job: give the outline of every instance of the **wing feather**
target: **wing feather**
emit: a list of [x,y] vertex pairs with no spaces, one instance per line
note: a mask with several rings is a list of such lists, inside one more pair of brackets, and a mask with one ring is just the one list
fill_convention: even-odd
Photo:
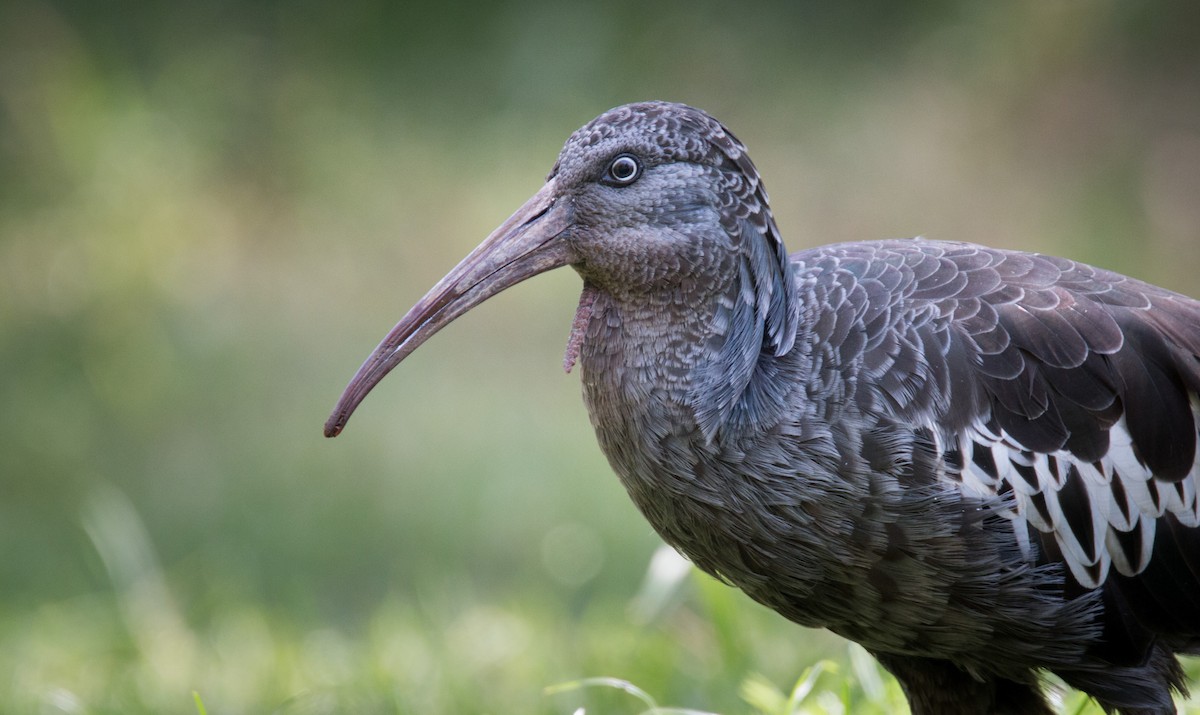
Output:
[[[964,492],[1001,499],[1016,542],[1034,560],[1063,562],[1079,588],[1105,588],[1105,600],[1116,605],[1105,632],[1124,633],[1122,643],[1146,643],[1167,624],[1200,639],[1200,503],[1195,482],[1200,476],[1200,398],[1200,302],[1111,272],[1060,258],[919,239],[827,247],[822,255],[838,257],[871,287],[860,325],[860,391],[874,391],[896,419],[937,431],[947,469]],[[1164,593],[1164,589],[1185,589],[1196,597]],[[1186,615],[1163,611],[1194,606],[1196,610]]]

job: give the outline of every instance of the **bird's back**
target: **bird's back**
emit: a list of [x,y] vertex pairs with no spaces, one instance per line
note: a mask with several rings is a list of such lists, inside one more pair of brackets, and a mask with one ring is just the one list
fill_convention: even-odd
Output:
[[[1200,505],[1196,495],[1198,399],[1200,391],[1200,302],[1109,271],[1055,257],[918,239],[836,245],[793,254],[813,356],[809,389],[831,425],[856,424],[862,462],[849,470],[851,479],[879,480],[905,493],[950,490],[964,499],[960,524],[971,529],[972,505],[980,505],[981,531],[990,537],[968,546],[967,559],[1001,559],[993,585],[1037,604],[1029,588],[1044,594],[1044,632],[1035,635],[1023,625],[982,614],[995,633],[1062,647],[1074,640],[1086,653],[1066,658],[1061,674],[1113,704],[1150,690],[1169,707],[1168,684],[1179,682],[1178,666],[1162,652],[1196,650],[1200,626]],[[906,547],[903,522],[887,546],[927,560],[931,549]],[[1003,549],[1005,537],[1020,548],[1019,559]],[[1056,570],[1051,588],[1037,574]],[[1026,621],[1037,622],[1037,608],[1026,607]]]

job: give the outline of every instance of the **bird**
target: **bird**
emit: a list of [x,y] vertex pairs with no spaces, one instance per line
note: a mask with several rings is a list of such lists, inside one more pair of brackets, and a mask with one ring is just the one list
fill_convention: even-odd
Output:
[[519,281],[568,265],[582,278],[582,291],[568,338],[563,367],[579,365],[583,396],[600,447],[631,498],[662,539],[702,569],[798,624],[829,630],[860,644],[896,677],[914,715],[1052,714],[1044,689],[1048,672],[1093,698],[1107,712],[1135,715],[1175,713],[1173,696],[1188,693],[1178,656],[1200,654],[1200,500],[1197,495],[1200,400],[1200,301],[1111,271],[1051,255],[920,238],[841,243],[787,253],[761,178],[741,140],[708,113],[683,104],[650,100],[608,110],[570,135],[542,187],[414,305],[359,368],[325,425],[325,436],[337,436],[367,393],[408,355],[455,318]]

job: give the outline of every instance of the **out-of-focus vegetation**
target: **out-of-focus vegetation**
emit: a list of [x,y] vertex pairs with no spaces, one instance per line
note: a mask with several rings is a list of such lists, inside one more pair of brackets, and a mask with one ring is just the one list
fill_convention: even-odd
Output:
[[635,3],[69,3],[10,0],[0,5],[0,673],[0,711],[41,713],[284,712],[508,713],[641,712],[647,704],[617,687],[542,688],[598,675],[630,681],[662,704],[724,713],[793,711],[787,697],[808,666],[831,659],[795,712],[892,712],[897,688],[832,635],[795,628],[706,577],[686,577],[678,589],[647,566],[658,542],[624,495],[594,443],[574,378],[557,369],[579,283],[568,270],[517,287],[438,336],[370,397],[340,440],[322,440],[319,428],[346,380],[399,314],[541,183],[567,133],[609,106],[643,98],[681,100],[710,110],[746,141],[771,190],[776,214],[791,246],[916,234],[1063,253],[1200,294],[1200,4],[1118,2]]

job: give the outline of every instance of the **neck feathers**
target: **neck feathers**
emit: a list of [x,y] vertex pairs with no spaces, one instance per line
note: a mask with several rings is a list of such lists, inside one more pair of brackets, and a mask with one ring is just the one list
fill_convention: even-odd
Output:
[[706,443],[711,443],[723,432],[737,433],[775,425],[782,416],[788,392],[801,381],[784,373],[799,371],[799,361],[785,357],[794,351],[800,312],[793,273],[782,252],[765,257],[749,250],[741,256],[738,276],[720,292],[706,295],[680,294],[651,306],[616,298],[586,281],[569,340],[563,367],[570,369],[577,356],[583,356],[585,391],[589,396],[589,407],[613,410],[626,416],[664,408],[676,418],[693,420]]
[[711,443],[723,429],[742,430],[775,425],[781,415],[787,391],[796,383],[779,373],[787,368],[780,358],[792,351],[796,338],[800,314],[798,296],[793,270],[769,211],[738,219],[731,234],[741,238],[739,275],[730,292],[720,298],[708,344],[709,361],[697,370],[690,398],[698,424],[707,442]]

